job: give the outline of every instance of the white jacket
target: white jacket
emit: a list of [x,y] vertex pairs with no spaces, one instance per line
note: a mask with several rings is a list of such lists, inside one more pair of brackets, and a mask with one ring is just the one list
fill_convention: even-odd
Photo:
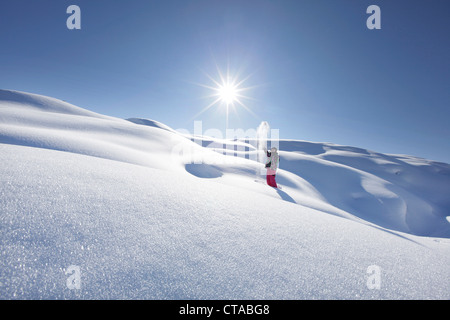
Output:
[[267,155],[268,159],[267,158],[266,164],[266,166],[269,162],[271,166],[267,167],[267,174],[270,175],[275,175],[279,164],[279,156],[277,151],[270,152],[272,151],[267,151]]

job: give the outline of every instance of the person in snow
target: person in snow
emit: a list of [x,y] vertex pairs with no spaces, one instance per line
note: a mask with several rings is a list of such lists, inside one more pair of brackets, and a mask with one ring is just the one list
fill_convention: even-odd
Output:
[[267,184],[275,188],[278,188],[275,178],[277,169],[279,164],[279,156],[277,150],[277,148],[273,147],[272,147],[270,152],[265,149],[265,150],[267,154],[267,160],[265,166],[267,169],[267,174],[266,176],[267,180]]

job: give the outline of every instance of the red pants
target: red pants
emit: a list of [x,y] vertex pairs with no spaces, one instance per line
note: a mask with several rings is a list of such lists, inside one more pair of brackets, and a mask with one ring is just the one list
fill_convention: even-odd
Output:
[[267,184],[272,187],[277,188],[277,184],[275,180],[275,175],[271,175],[267,174],[266,179],[267,177]]

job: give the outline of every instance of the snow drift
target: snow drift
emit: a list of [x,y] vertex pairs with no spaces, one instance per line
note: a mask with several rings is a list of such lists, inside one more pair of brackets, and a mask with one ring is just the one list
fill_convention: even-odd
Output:
[[[450,225],[447,219],[449,215],[450,165],[404,155],[388,155],[353,147],[293,140],[280,140],[280,169],[277,178],[283,190],[274,190],[255,177],[263,165],[245,156],[256,151],[256,141],[226,141],[226,145],[237,145],[231,153],[221,149],[225,142],[206,137],[188,137],[154,120],[132,118],[127,121],[98,114],[49,97],[14,91],[0,90],[0,195],[1,221],[0,298],[5,299],[248,299],[292,299],[449,298]],[[78,265],[81,271],[81,289],[71,291],[65,284],[68,276],[65,272],[70,265]],[[374,291],[367,287],[368,266],[380,267],[381,286]]]

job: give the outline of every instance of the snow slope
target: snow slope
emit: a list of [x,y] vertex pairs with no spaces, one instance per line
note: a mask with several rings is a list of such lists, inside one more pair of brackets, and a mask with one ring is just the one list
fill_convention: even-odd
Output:
[[[202,137],[211,147],[203,147],[159,122],[142,119],[124,120],[97,114],[56,99],[15,91],[0,90],[0,238],[0,299],[403,299],[449,299],[450,271],[449,209],[450,165],[407,156],[388,155],[352,147],[301,141],[280,141],[281,169],[277,177],[284,189],[276,190],[256,181],[265,178],[258,175],[262,165],[243,156],[256,152],[252,142],[226,141],[228,145],[239,145],[233,153],[242,157],[222,155],[223,141]],[[66,269],[73,264],[80,267],[81,289],[68,290]],[[371,289],[366,285],[372,274],[366,272],[371,265],[381,269],[379,289]]]

